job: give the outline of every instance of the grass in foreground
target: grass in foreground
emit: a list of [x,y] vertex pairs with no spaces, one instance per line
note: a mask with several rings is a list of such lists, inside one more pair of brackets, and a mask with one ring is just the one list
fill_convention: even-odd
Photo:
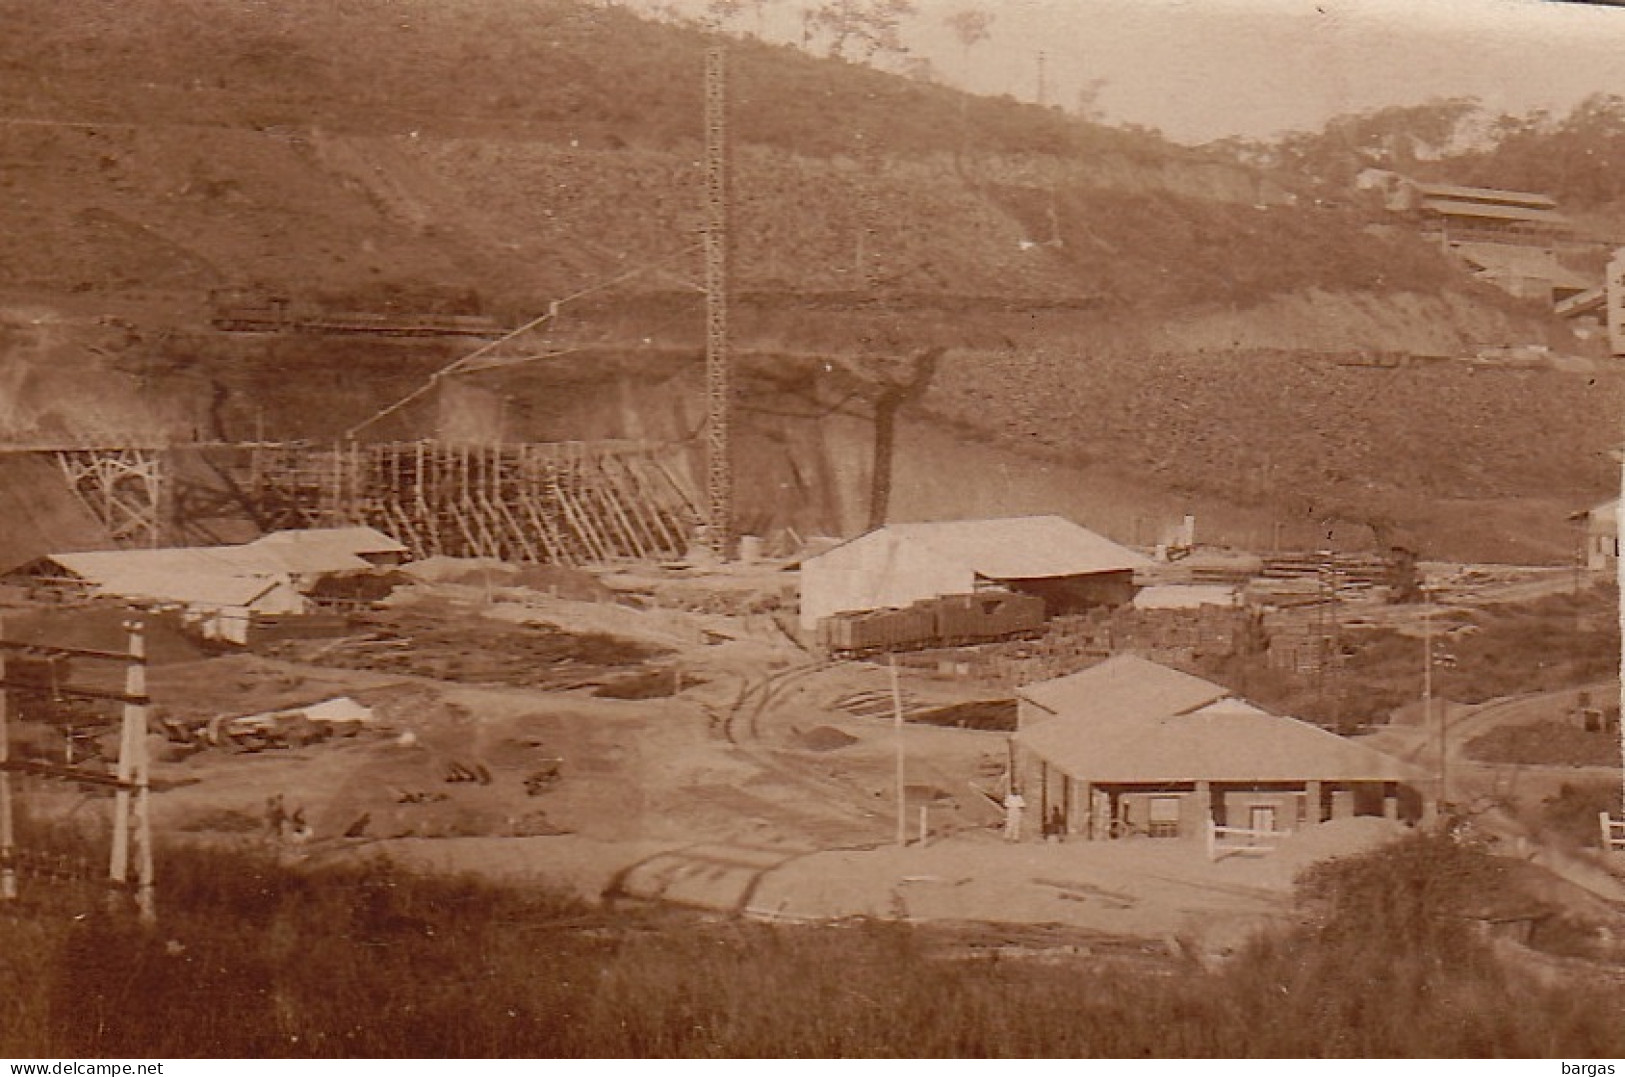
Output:
[[1416,836],[1386,851],[1320,868],[1303,881],[1302,920],[1213,971],[1185,968],[1176,975],[1102,967],[1085,956],[1058,964],[987,957],[946,960],[939,933],[894,924],[796,928],[598,911],[556,897],[458,880],[413,878],[384,863],[306,872],[286,870],[251,852],[175,850],[167,857],[165,922],[150,934],[123,920],[14,915],[0,920],[0,1053],[16,1056],[661,1056],[1617,1056],[1625,1052],[1625,994],[1617,985],[1577,982],[1542,988],[1503,966],[1456,915],[1465,896],[1498,886],[1498,862],[1440,839]]

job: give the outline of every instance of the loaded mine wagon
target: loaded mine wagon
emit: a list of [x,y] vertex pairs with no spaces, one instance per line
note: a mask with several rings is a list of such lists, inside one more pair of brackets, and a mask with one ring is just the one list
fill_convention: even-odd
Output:
[[824,619],[818,626],[818,646],[833,658],[859,658],[885,653],[963,646],[1014,639],[1036,639],[1043,633],[1047,613],[1042,597],[1015,592],[991,591],[939,596],[914,602],[909,607],[841,612]]

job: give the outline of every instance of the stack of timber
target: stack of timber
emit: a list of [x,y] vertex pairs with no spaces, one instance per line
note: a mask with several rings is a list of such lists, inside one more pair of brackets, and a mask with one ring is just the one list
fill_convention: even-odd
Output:
[[305,446],[255,446],[243,482],[265,526],[278,528],[368,524],[403,542],[417,559],[433,556],[484,557],[520,562],[576,565],[678,556],[686,551],[698,517],[695,499],[664,458],[670,449],[630,442],[452,445],[427,441],[313,448]]
[[1390,585],[1396,572],[1393,558],[1367,554],[1321,553],[1281,553],[1264,558],[1261,576],[1264,580],[1311,582],[1339,598],[1350,599],[1369,597],[1375,588]]

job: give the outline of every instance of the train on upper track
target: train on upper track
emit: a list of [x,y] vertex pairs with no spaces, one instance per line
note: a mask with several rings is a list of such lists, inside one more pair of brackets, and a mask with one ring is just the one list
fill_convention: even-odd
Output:
[[211,294],[211,324],[217,329],[228,332],[289,333],[407,337],[454,337],[499,338],[505,331],[495,318],[480,314],[408,311],[375,311],[334,308],[322,303],[235,289],[221,289]]
[[1002,640],[1039,637],[1044,631],[1047,611],[1042,597],[1009,591],[987,591],[968,594],[953,594],[920,600],[907,607],[836,613],[818,623],[817,642],[820,649],[833,658],[857,658],[886,653],[972,645]]

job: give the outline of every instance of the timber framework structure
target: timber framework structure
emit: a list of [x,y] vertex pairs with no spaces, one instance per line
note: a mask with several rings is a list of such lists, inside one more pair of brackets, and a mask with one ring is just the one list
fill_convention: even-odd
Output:
[[680,467],[672,465],[673,448],[640,442],[538,443],[483,445],[422,441],[399,443],[346,443],[323,448],[286,445],[252,445],[240,488],[265,529],[367,524],[395,537],[418,558],[440,555],[571,565],[678,556],[686,552],[701,514]]

